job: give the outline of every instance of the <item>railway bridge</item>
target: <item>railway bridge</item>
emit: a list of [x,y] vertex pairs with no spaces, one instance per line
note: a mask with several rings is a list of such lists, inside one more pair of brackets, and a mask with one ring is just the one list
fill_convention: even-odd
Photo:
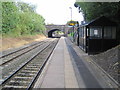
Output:
[[50,37],[54,37],[52,36],[53,32],[57,31],[61,31],[65,34],[63,35],[67,35],[67,33],[70,27],[69,27],[66,25],[46,25],[46,32],[49,38]]

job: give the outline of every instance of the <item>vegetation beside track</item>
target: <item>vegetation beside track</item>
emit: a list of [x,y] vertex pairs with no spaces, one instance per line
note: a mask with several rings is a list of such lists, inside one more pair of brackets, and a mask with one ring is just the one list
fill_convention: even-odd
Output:
[[0,2],[0,4],[2,7],[1,6],[0,11],[2,11],[2,16],[1,14],[2,20],[2,30],[1,28],[0,33],[2,33],[2,36],[5,37],[17,37],[26,36],[38,34],[42,34],[44,32],[45,28],[45,20],[41,15],[37,14],[35,10],[37,8],[33,5],[27,4],[28,3],[18,2]]
[[2,51],[12,48],[17,48],[26,44],[33,43],[31,42],[43,40],[47,38],[43,35],[41,34],[39,35],[30,36],[16,37],[17,38],[12,37],[6,38],[2,38],[2,40],[0,40],[0,41],[2,44],[0,46],[0,51]]

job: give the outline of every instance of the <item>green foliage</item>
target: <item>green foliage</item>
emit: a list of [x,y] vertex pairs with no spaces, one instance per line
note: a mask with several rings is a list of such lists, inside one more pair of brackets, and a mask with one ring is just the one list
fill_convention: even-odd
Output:
[[117,37],[119,41],[120,44],[120,2],[77,2],[73,5],[79,9],[79,12],[82,12],[85,20],[86,21],[88,22],[96,18],[101,16],[105,16],[112,20],[113,21],[114,21],[118,24],[117,33],[118,34]]
[[91,21],[91,20],[104,15],[105,16],[113,19],[116,20],[119,18],[120,7],[120,3],[118,2],[77,2],[74,4],[77,4],[77,6],[75,5],[77,7],[79,7],[79,11],[82,12],[86,21]]
[[12,3],[5,2],[3,3],[2,4],[2,31],[4,34],[12,32],[15,27],[16,27],[16,23],[18,22],[18,16],[16,12],[17,12],[17,8],[15,4],[16,3],[10,2]]
[[16,2],[2,2],[2,32],[3,36],[12,36],[14,37],[26,35],[32,35],[36,33],[42,33],[45,29],[45,25],[44,21],[45,21],[43,17],[35,12],[35,6],[20,2],[14,3]]
[[2,35],[2,11],[1,13],[2,9],[2,2],[0,2],[0,39]]
[[35,12],[36,7],[33,5],[32,5],[25,3],[21,2],[17,2],[17,5],[20,11],[25,12]]

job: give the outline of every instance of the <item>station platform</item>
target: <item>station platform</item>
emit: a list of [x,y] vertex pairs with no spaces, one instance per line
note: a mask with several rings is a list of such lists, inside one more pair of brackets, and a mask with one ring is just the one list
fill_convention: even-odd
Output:
[[44,69],[39,77],[36,82],[34,86],[34,88],[118,88],[118,87],[114,81],[110,76],[106,73],[90,58],[88,54],[84,53],[80,48],[72,43],[68,38],[62,37],[61,37],[58,43],[55,48],[55,49],[49,59]]

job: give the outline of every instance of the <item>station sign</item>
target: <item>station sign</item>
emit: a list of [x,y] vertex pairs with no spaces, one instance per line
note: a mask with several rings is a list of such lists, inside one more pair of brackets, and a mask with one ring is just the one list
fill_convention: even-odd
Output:
[[78,22],[76,21],[72,21],[68,22],[68,25],[71,26],[77,26],[78,24]]

